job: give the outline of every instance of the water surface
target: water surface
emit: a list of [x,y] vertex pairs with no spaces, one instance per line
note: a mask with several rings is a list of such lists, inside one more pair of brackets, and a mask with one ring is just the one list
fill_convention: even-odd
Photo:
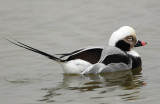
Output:
[[[160,14],[160,1],[156,0],[131,0],[133,1],[123,0],[119,1],[115,0],[77,0],[79,1],[71,0],[0,0],[0,104],[53,104],[51,103],[59,104],[111,104],[129,104],[127,103],[136,104],[159,104],[160,93],[160,79],[159,75],[160,73],[159,69],[160,65],[159,63],[160,55],[159,56],[160,44],[159,40],[160,38],[160,24],[159,20]],[[73,75],[67,75],[63,74],[62,68],[55,62],[35,53],[26,50],[13,45],[6,41],[4,38],[10,36],[24,43],[51,54],[61,53],[73,51],[73,50],[87,46],[102,45],[108,45],[109,38],[113,31],[124,25],[132,26],[136,30],[138,39],[139,39],[149,42],[145,47],[134,49],[141,55],[143,63],[142,72],[134,74],[130,71],[111,73],[104,75],[89,76]]]

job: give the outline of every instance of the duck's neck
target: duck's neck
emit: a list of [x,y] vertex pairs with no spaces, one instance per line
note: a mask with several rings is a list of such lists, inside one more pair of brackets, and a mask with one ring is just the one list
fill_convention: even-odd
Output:
[[131,51],[127,51],[127,54],[129,54],[135,57],[140,57],[140,56],[136,51],[132,50]]
[[125,42],[124,40],[120,40],[114,45],[124,51],[130,51],[130,44]]

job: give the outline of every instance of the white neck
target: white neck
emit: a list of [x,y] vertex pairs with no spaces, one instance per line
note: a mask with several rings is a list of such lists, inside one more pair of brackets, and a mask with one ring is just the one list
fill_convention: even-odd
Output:
[[140,56],[136,51],[132,50],[130,51],[127,52],[127,53],[133,56],[140,57]]

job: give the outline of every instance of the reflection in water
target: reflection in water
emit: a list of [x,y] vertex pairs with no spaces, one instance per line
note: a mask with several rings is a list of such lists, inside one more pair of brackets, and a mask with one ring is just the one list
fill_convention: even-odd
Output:
[[[131,70],[127,71],[115,72],[102,74],[100,75],[72,75],[64,74],[63,82],[56,87],[52,88],[47,88],[41,89],[47,91],[47,93],[44,97],[43,95],[43,99],[39,100],[40,101],[55,102],[54,97],[63,95],[64,91],[74,91],[82,93],[84,92],[95,91],[98,89],[100,89],[99,94],[104,94],[108,92],[111,92],[117,89],[118,88],[125,90],[123,91],[128,90],[137,89],[145,84],[142,78],[142,74],[137,72],[142,69],[141,68],[136,70],[138,71],[136,72],[132,72]],[[140,92],[141,91],[137,91],[130,93],[126,93],[118,95],[122,97],[122,99],[127,100],[133,100],[138,98],[138,96],[135,96],[135,94]],[[100,97],[92,97],[91,99],[102,98]]]

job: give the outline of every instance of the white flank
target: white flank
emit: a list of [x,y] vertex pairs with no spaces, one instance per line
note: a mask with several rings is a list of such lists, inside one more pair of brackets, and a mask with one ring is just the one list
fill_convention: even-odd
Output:
[[69,62],[60,63],[63,68],[64,72],[68,74],[80,74],[86,69],[90,66],[92,65],[92,64],[86,61],[79,59],[74,59],[76,60],[67,61]]

